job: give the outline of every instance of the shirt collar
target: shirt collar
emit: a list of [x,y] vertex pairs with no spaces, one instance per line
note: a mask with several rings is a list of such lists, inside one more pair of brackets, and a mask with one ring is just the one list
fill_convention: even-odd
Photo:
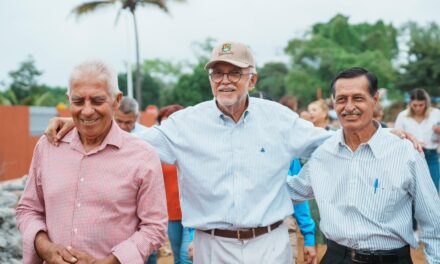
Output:
[[381,127],[380,123],[374,120],[375,121],[373,121],[377,129],[373,136],[370,139],[367,143],[371,150],[375,158],[377,158],[381,152],[382,153],[383,153],[382,149],[383,143],[383,133],[385,132],[383,128]]
[[[370,149],[374,157],[377,158],[378,156],[382,151],[381,146],[384,144],[381,144],[382,139],[381,139],[384,132],[384,130],[381,126],[379,122],[373,120],[373,122],[377,129],[375,133],[373,135],[369,140],[368,142],[360,144],[363,145],[367,145]],[[335,150],[336,153],[340,151],[343,147],[344,148],[350,149],[348,145],[346,145],[343,130],[342,128],[336,132],[336,136],[338,144],[336,144],[337,146]]]
[[[253,101],[252,98],[247,95],[248,105],[243,114],[241,118],[245,124],[248,120],[249,116],[249,112],[252,112],[255,107],[255,102],[251,102]],[[214,97],[212,101],[212,103],[214,106],[214,110],[215,116],[219,118],[224,122],[226,122],[226,118],[228,118],[219,108],[216,102],[216,98]]]
[[[123,137],[122,133],[124,133],[119,127],[114,120],[112,122],[110,130],[105,138],[98,148],[96,148],[96,151],[93,151],[87,154],[89,154],[94,153],[103,149],[108,145],[110,145],[114,146],[118,148],[121,148],[123,141]],[[83,146],[81,141],[79,135],[77,128],[75,127],[64,137],[60,140],[63,142],[69,143],[70,144],[72,148],[83,151]]]

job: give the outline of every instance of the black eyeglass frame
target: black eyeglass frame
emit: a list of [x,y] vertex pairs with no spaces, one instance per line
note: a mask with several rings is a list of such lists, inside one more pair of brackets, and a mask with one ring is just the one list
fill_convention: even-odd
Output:
[[[251,72],[247,73],[236,72],[232,71],[232,72],[225,73],[217,72],[213,72],[209,73],[210,80],[217,84],[222,82],[224,78],[225,74],[226,75],[228,80],[232,83],[238,83],[241,79],[243,75],[253,75],[255,74]],[[223,76],[217,81],[215,81],[212,76],[214,74],[220,74]],[[235,74],[239,75],[238,79],[235,81],[230,79],[230,74]]]

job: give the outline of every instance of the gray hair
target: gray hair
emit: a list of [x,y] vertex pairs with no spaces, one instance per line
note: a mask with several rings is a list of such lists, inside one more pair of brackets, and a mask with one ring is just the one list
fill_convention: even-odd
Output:
[[249,67],[247,68],[249,68],[251,73],[253,74],[257,74],[256,68],[251,66]]
[[79,82],[84,81],[91,77],[95,77],[97,81],[105,83],[108,90],[113,99],[120,91],[118,85],[118,80],[117,75],[113,68],[104,62],[100,60],[90,60],[82,63],[76,66],[72,71],[70,75],[68,87],[67,91],[67,95],[70,95],[71,90],[74,84]]
[[127,97],[124,96],[121,101],[120,103],[119,110],[123,113],[125,114],[134,113],[137,117],[139,113],[139,107],[137,102],[135,99]]

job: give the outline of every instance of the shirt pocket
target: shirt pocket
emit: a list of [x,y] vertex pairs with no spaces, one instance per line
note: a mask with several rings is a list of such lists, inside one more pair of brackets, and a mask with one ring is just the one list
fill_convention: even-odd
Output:
[[398,187],[392,186],[384,186],[377,189],[375,193],[374,192],[372,196],[371,203],[365,202],[371,206],[370,210],[371,218],[376,219],[380,222],[383,223],[389,222],[393,217],[393,216],[398,199],[401,197],[401,191]]

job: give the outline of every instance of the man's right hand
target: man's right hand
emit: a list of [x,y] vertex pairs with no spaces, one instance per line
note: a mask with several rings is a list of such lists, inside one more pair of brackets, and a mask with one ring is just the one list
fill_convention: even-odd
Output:
[[44,133],[50,143],[56,146],[60,145],[59,144],[60,139],[64,137],[70,130],[74,128],[74,124],[72,118],[55,117],[50,120],[49,124]]
[[35,242],[35,249],[37,252],[37,254],[49,264],[72,264],[77,262],[77,258],[74,257],[67,249],[67,248],[61,245],[51,242],[46,232],[41,231],[36,235]]

